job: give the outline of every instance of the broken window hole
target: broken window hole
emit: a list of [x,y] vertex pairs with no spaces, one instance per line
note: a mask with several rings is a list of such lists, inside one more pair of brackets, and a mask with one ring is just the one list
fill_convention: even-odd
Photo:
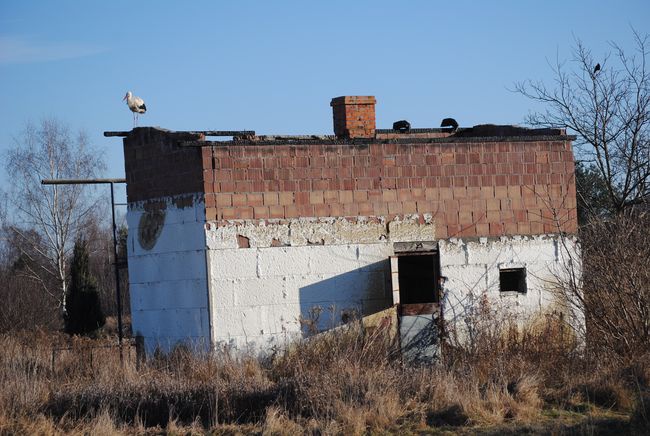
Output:
[[506,268],[504,269],[500,269],[499,274],[499,278],[500,292],[514,292],[522,294],[525,294],[527,290],[526,277],[526,268]]

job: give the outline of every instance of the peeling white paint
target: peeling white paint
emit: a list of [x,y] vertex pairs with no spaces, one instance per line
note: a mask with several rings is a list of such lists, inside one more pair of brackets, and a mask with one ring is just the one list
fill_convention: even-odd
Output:
[[[441,273],[446,278],[443,295],[443,315],[445,322],[457,331],[462,337],[465,333],[467,316],[473,312],[480,301],[504,316],[522,323],[565,306],[555,291],[558,281],[566,280],[565,260],[559,255],[558,244],[562,244],[577,259],[577,247],[575,239],[549,235],[535,236],[503,237],[497,240],[482,238],[478,240],[468,240],[452,239],[439,242]],[[507,292],[500,292],[499,271],[503,268],[526,268],[527,293]],[[578,324],[584,321],[578,320]]]
[[[197,196],[190,201],[162,201],[165,212],[161,232],[150,232],[156,239],[145,248],[140,245],[137,231],[150,204],[131,203],[127,216],[133,333],[143,335],[149,353],[157,346],[167,350],[181,340],[202,347],[225,345],[243,349],[264,350],[302,336],[310,320],[317,330],[332,327],[339,323],[344,313],[371,314],[390,306],[393,300],[389,258],[394,254],[393,243],[437,241],[432,216],[408,216],[388,222],[384,219],[358,219],[333,218],[251,221],[206,224],[204,205]],[[441,273],[446,279],[442,304],[445,322],[460,323],[482,298],[497,309],[518,316],[529,317],[555,308],[558,304],[552,289],[570,255],[578,260],[575,241],[569,238],[561,241],[556,235],[439,240]],[[499,293],[499,268],[524,267],[527,272],[527,293]],[[247,238],[246,248],[240,248],[239,237]]]
[[427,214],[422,217],[415,215],[399,218],[387,223],[384,217],[369,219],[361,216],[353,220],[333,217],[317,218],[300,218],[288,220],[273,220],[257,221],[249,220],[237,221],[225,226],[215,226],[211,223],[206,224],[207,246],[211,249],[229,249],[238,247],[237,235],[248,238],[250,247],[297,246],[355,244],[369,244],[387,242],[435,241],[435,225],[431,216]]
[[208,250],[208,257],[211,271],[210,292],[215,298],[211,310],[213,314],[213,341],[217,344],[225,344],[239,348],[251,347],[258,350],[271,345],[282,345],[285,341],[301,336],[305,327],[303,321],[313,317],[319,311],[315,328],[322,329],[338,325],[344,312],[355,311],[360,315],[373,313],[391,305],[389,282],[387,271],[388,256],[392,253],[392,247],[386,242],[379,244],[355,244]]
[[127,244],[129,248],[128,256],[132,325],[133,334],[144,336],[146,350],[150,353],[157,347],[167,352],[180,341],[205,350],[209,345],[210,338],[205,251],[205,234],[203,226],[205,213],[204,204],[194,196],[190,202],[192,206],[179,207],[170,199],[157,205],[164,208],[164,220],[161,231],[149,249],[142,247],[138,238],[143,216],[152,205],[144,203],[130,203],[126,218],[129,229]]

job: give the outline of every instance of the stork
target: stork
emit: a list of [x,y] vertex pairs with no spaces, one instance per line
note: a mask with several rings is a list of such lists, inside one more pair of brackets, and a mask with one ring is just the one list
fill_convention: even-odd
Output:
[[127,105],[133,113],[134,119],[134,126],[136,128],[139,114],[144,114],[146,111],[146,106],[143,99],[133,95],[131,91],[128,91],[124,97],[122,101],[126,100]]

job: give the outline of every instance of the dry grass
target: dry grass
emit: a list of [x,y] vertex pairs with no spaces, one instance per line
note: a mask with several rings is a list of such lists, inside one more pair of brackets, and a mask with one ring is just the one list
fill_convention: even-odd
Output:
[[[92,361],[87,347],[103,342],[41,333],[0,336],[0,434],[154,434],[161,431],[177,434],[198,434],[209,429],[219,434],[258,433],[279,435],[306,433],[331,434],[414,431],[443,426],[526,426],[541,422],[544,410],[589,411],[604,407],[632,414],[636,427],[647,428],[648,396],[640,403],[638,392],[647,392],[650,373],[645,356],[622,367],[594,361],[582,354],[556,319],[551,318],[528,329],[503,328],[500,334],[488,335],[470,347],[447,347],[442,364],[430,367],[411,367],[402,362],[394,347],[377,336],[366,337],[358,327],[310,339],[266,361],[223,353],[200,357],[180,348],[169,355],[151,359],[137,371],[134,359],[127,358],[122,366],[116,349],[95,349]],[[58,353],[52,366],[52,345],[71,348]]]

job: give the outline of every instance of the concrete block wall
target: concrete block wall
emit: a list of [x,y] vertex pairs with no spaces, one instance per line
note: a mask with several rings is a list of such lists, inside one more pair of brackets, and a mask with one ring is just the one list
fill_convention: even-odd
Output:
[[212,339],[216,345],[228,345],[240,349],[251,348],[255,350],[281,345],[311,331],[320,331],[340,324],[342,318],[371,314],[388,307],[392,304],[387,265],[388,257],[392,252],[392,245],[385,243],[311,246],[298,246],[234,249],[209,249],[209,265],[211,305],[214,327]]
[[[210,344],[210,326],[204,228],[205,212],[201,196],[197,194],[186,198],[150,203],[142,202],[129,204],[127,215],[128,233],[128,254],[132,327],[134,336],[144,336],[147,352],[151,354],[157,347],[166,352],[179,342],[205,350]],[[178,203],[192,206],[177,207]]]
[[[394,255],[394,242],[438,240],[442,276],[446,277],[442,301],[443,318],[448,325],[456,326],[461,338],[464,333],[466,317],[473,313],[483,299],[504,318],[526,322],[556,309],[574,317],[574,325],[578,327],[585,322],[573,313],[566,313],[566,305],[555,291],[558,279],[566,278],[566,249],[573,258],[577,258],[577,248],[574,239],[555,235],[524,236],[492,238],[454,238],[443,240],[436,238],[433,224],[420,225],[415,221],[402,223],[411,230],[390,232],[390,228],[356,223],[357,235],[347,232],[345,241],[336,222],[297,221],[271,222],[260,227],[245,223],[232,223],[229,228],[211,227],[206,231],[214,343],[238,348],[267,349],[304,335],[317,307],[320,311],[315,330],[321,330],[339,324],[346,313],[366,315],[382,310],[392,304],[389,257]],[[526,268],[527,293],[500,292],[499,273],[500,268]],[[314,230],[313,239],[302,237],[299,230],[311,226]],[[247,247],[237,247],[237,236],[247,238]],[[296,225],[298,235],[290,235],[292,225]],[[363,243],[351,243],[355,238]]]
[[263,223],[242,221],[223,226],[206,225],[206,236],[210,282],[211,310],[214,328],[212,337],[215,344],[224,344],[239,348],[251,347],[256,350],[271,346],[340,324],[345,318],[373,314],[392,305],[389,258],[393,253],[393,242],[435,240],[435,227],[433,222],[422,221],[416,217],[388,224],[374,220],[316,219],[270,220]]
[[[466,327],[465,322],[467,315],[475,311],[481,301],[487,302],[491,309],[500,313],[501,319],[510,319],[525,322],[537,316],[555,310],[566,312],[566,303],[557,291],[557,282],[568,279],[567,254],[574,259],[578,259],[578,248],[574,238],[555,235],[542,235],[494,238],[454,239],[439,241],[441,275],[446,278],[443,288],[442,309],[445,322],[452,325],[462,334]],[[507,292],[500,292],[499,279],[500,268],[526,268],[527,293]],[[583,319],[573,319],[572,323],[583,324]],[[566,313],[575,318],[576,313]],[[580,270],[575,270],[576,275],[580,276]]]

